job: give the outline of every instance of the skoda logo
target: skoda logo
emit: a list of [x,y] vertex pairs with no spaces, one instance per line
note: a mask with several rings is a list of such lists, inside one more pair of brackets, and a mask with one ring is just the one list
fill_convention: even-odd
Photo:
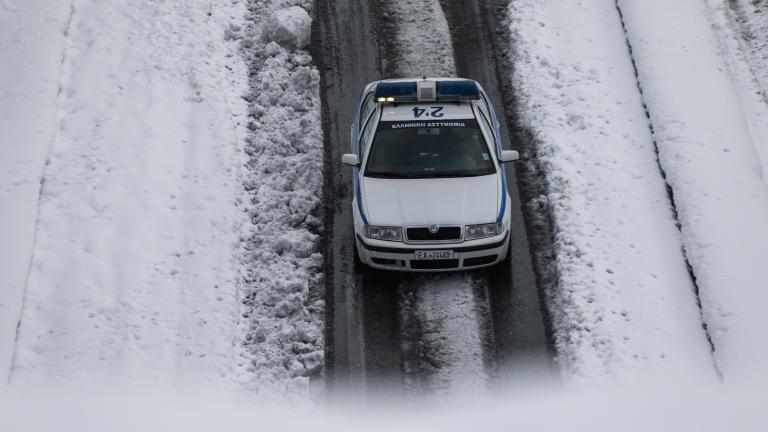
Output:
[[429,226],[429,232],[432,234],[436,234],[439,230],[440,226],[436,224],[434,224]]

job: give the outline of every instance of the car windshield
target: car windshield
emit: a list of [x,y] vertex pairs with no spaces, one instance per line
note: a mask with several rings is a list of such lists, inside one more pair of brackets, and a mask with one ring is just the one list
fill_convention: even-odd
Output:
[[364,176],[384,178],[422,178],[479,176],[493,174],[496,170],[491,154],[476,120],[471,119],[427,121],[382,121],[378,127],[370,152]]

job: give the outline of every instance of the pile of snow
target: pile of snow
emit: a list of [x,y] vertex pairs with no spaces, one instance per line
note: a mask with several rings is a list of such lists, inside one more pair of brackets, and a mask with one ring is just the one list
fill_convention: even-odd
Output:
[[768,254],[768,187],[760,158],[761,134],[756,136],[744,104],[747,100],[740,93],[722,47],[712,29],[711,12],[706,3],[677,0],[649,0],[642,3],[619,0],[638,71],[639,81],[650,116],[659,150],[659,158],[673,192],[679,216],[685,249],[697,281],[703,316],[713,343],[716,361],[726,380],[767,380],[768,339],[763,333],[768,324],[764,306],[768,303],[766,258]]
[[289,8],[277,10],[270,15],[263,30],[263,40],[267,42],[276,42],[288,50],[305,49],[308,45],[310,41],[311,31],[311,18],[305,9],[299,6],[294,6]]
[[307,51],[284,47],[275,42],[266,42],[257,38],[273,21],[264,17],[281,15],[269,12],[283,7],[281,0],[260,4],[263,8],[250,15],[250,23],[243,31],[230,33],[230,37],[241,40],[242,52],[250,66],[250,89],[244,96],[249,102],[248,134],[245,139],[246,159],[242,178],[246,190],[242,206],[250,221],[243,226],[240,255],[243,281],[241,296],[245,309],[243,316],[248,375],[244,375],[246,388],[268,395],[304,398],[309,396],[309,376],[317,376],[322,371],[324,355],[323,328],[324,292],[319,234],[322,229],[320,210],[323,182],[323,146],[320,114],[319,75]]
[[[542,194],[527,205],[542,209],[552,221],[556,273],[552,284],[545,287],[558,362],[566,382],[632,380],[647,374],[669,376],[690,374],[699,377],[715,377],[709,346],[702,328],[693,287],[681,249],[680,237],[656,158],[655,151],[615,4],[611,1],[572,2],[521,0],[512,2],[508,11],[514,74],[512,78],[518,102],[519,126],[530,133],[535,142],[530,154],[523,155],[528,164],[535,162],[543,173]],[[678,20],[686,15],[668,14]]]

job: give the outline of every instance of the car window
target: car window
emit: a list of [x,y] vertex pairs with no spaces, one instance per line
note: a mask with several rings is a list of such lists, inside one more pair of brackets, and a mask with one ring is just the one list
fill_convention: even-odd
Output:
[[370,114],[376,107],[376,103],[373,97],[373,92],[369,92],[365,97],[361,107],[359,121],[359,127],[362,129],[364,126],[366,120]]
[[365,120],[365,125],[362,131],[360,141],[360,155],[361,159],[365,154],[365,152],[368,143],[374,130],[374,124],[375,124],[373,112],[369,112],[369,116]]
[[477,105],[479,108],[482,114],[485,116],[489,123],[490,126],[491,124],[492,116],[490,110],[490,108],[488,102],[482,94]]
[[[478,116],[481,120],[482,125],[484,125],[485,129],[492,141],[495,140],[495,136],[494,129],[491,125],[490,118],[486,117],[482,110],[478,110],[479,114]],[[494,142],[493,146],[495,152],[498,153],[498,149]]]
[[489,148],[476,120],[471,119],[428,121],[383,121],[379,123],[366,166],[365,175],[370,177],[395,178],[465,177],[494,174],[496,170]]

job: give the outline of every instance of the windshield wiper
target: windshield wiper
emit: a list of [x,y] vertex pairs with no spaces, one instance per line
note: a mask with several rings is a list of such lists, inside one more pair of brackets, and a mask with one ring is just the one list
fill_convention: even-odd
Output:
[[443,172],[439,172],[431,174],[427,177],[437,178],[454,177],[473,177],[490,175],[495,172],[477,173],[470,173],[458,171],[445,171]]
[[381,178],[388,178],[409,179],[414,178],[414,176],[410,174],[405,174],[396,172],[388,171],[376,171],[374,172],[367,172],[364,174],[366,177]]

